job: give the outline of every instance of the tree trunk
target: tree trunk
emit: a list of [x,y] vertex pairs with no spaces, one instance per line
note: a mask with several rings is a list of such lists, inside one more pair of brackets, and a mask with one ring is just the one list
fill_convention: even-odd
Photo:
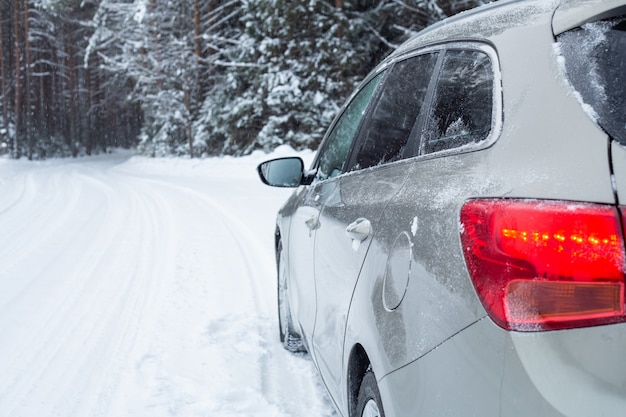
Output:
[[[154,46],[153,50],[155,55],[155,64],[156,68],[153,69],[158,73],[156,86],[158,90],[161,90],[163,86],[164,74],[163,75],[162,65],[161,50],[159,38],[159,32],[156,0],[149,0],[149,3],[151,15],[151,29]],[[150,52],[148,50],[148,55]]]
[[201,34],[202,36],[201,27],[201,17],[200,0],[194,0],[194,30],[195,50],[195,54],[198,61],[202,55],[202,43]]
[[[338,18],[337,17],[338,28],[336,36],[339,40],[343,38],[343,27],[340,19]],[[338,15],[341,10],[343,6],[343,4],[342,0],[335,0],[335,6],[338,10]]]
[[194,158],[193,138],[192,129],[192,117],[190,101],[190,94],[188,89],[185,89],[184,94],[184,101],[187,112],[186,123],[185,130],[186,128],[186,134],[189,148],[190,158]]
[[6,68],[3,38],[3,23],[4,19],[3,10],[0,6],[0,67],[1,89],[0,93],[2,94],[2,107],[3,125],[5,129],[8,129],[9,120],[8,113],[8,95],[6,77]]
[[21,142],[20,144],[21,126],[22,99],[21,92],[21,59],[20,28],[20,15],[21,7],[20,0],[14,0],[14,20],[15,64],[15,107],[14,111],[15,125],[15,130],[12,150],[14,158],[19,159],[21,156]]
[[38,97],[39,101],[37,110],[38,114],[37,129],[38,136],[42,138],[47,138],[50,132],[49,128],[49,117],[47,117],[48,110],[46,100],[47,94],[45,82],[43,76],[39,76],[39,88]]
[[69,137],[68,144],[70,148],[72,156],[76,157],[78,154],[77,142],[79,141],[77,129],[79,115],[78,114],[76,106],[78,98],[78,87],[76,79],[75,66],[75,50],[71,39],[68,40],[70,41],[65,43],[66,47],[67,62],[66,71],[67,71],[68,87],[67,97],[69,98]]
[[25,63],[25,79],[24,92],[26,96],[26,106],[24,116],[24,129],[28,152],[28,159],[32,160],[34,151],[34,143],[32,135],[32,113],[31,90],[31,76],[32,72],[31,63],[31,47],[30,43],[29,8],[28,0],[24,0],[24,7],[23,17],[24,21],[24,39],[25,49],[24,53]]
[[194,96],[194,103],[200,103],[204,88],[201,87],[204,83],[202,76],[202,55],[203,57],[202,42],[201,13],[200,0],[194,0],[194,50],[196,67],[195,70],[195,85],[193,86]]

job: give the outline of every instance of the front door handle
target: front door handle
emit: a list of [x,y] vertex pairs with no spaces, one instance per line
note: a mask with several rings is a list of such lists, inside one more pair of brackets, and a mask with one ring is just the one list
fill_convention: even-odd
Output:
[[347,226],[346,231],[347,236],[354,240],[354,241],[361,242],[368,238],[372,232],[372,227],[370,221],[364,218],[360,218]]

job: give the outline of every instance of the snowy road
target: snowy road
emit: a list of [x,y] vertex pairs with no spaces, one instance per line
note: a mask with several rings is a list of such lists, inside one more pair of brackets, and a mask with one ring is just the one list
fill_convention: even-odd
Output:
[[272,243],[275,212],[290,191],[272,189],[259,184],[253,169],[265,156],[198,160],[164,159],[153,160],[122,154],[62,161],[33,162],[0,160],[0,395],[0,416],[22,417],[69,416],[217,416],[329,417],[335,415],[310,360],[284,352],[277,340],[274,267]]

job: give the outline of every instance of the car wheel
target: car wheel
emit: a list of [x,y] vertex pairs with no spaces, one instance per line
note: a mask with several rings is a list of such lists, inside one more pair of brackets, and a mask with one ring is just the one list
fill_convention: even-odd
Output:
[[278,311],[280,340],[285,349],[291,352],[306,352],[302,338],[294,329],[291,317],[287,288],[286,271],[284,271],[285,262],[282,245],[282,241],[279,241],[277,248],[277,268],[278,282],[277,289]]
[[356,417],[384,417],[384,413],[380,396],[375,376],[373,372],[370,369],[365,375],[361,383],[357,400]]

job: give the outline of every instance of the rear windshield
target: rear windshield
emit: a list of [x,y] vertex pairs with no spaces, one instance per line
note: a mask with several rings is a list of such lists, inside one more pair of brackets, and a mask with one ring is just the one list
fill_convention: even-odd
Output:
[[585,107],[592,118],[614,139],[626,147],[626,17],[622,17],[605,21],[591,23],[564,33],[557,38],[569,80],[578,93]]

